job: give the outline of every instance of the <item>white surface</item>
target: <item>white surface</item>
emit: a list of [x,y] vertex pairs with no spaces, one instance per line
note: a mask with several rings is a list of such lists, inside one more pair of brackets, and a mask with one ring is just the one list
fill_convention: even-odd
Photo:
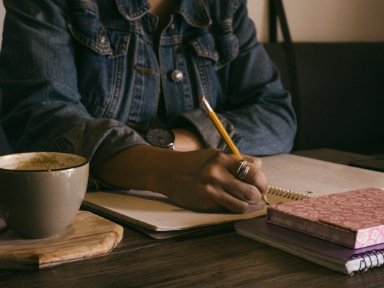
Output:
[[300,193],[313,192],[312,197],[369,187],[384,188],[384,173],[328,162],[289,154],[285,154],[262,158],[263,167],[266,174],[271,185],[280,187]]

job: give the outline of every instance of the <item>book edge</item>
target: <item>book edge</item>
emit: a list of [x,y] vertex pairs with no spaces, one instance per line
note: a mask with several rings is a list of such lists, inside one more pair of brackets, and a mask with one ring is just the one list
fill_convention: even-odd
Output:
[[[318,220],[310,220],[291,214],[286,213],[282,213],[279,210],[278,213],[271,214],[267,213],[267,221],[270,223],[281,226],[285,228],[304,233],[310,236],[316,237],[339,244],[345,246],[349,248],[355,248],[356,239],[356,235],[355,231],[344,229],[337,226],[327,224],[322,222]],[[286,219],[285,215],[289,215],[290,219]],[[296,223],[295,225],[291,225],[292,221]],[[333,232],[337,231],[336,234]]]
[[[384,243],[369,247],[354,249],[338,245],[334,243],[292,230],[283,227],[270,224],[266,221],[266,217],[242,221],[235,224],[235,231],[241,235],[260,242],[269,246],[279,249],[288,253],[318,264],[329,269],[351,275],[384,265]],[[341,249],[340,256],[334,253],[334,249]],[[324,249],[329,252],[321,252]]]

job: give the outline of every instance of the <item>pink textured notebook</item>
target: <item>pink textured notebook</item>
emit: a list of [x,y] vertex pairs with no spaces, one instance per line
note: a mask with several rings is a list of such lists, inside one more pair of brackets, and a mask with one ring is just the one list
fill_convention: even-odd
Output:
[[366,188],[362,189],[328,195],[303,200],[277,204],[269,206],[267,212],[267,217],[269,222],[308,234],[352,248],[360,248],[378,244],[384,243],[384,190],[376,188]]

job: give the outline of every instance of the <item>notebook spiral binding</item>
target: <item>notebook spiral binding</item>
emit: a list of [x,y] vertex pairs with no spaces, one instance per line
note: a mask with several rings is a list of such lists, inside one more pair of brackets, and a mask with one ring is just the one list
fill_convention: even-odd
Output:
[[269,186],[267,193],[267,195],[274,195],[285,198],[295,200],[301,200],[306,198],[310,198],[310,195],[296,192],[279,187],[273,186]]
[[358,272],[364,272],[370,269],[384,265],[384,249],[373,249],[375,250],[368,251],[366,252],[353,255],[352,258],[360,258],[360,266]]

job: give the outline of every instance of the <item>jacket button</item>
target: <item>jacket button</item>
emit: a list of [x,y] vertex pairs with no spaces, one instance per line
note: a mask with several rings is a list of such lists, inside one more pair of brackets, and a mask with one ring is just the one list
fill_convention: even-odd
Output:
[[103,45],[107,43],[107,37],[105,35],[101,35],[99,39],[100,43]]
[[178,70],[174,70],[171,75],[171,76],[174,81],[180,81],[182,80],[184,76],[182,71]]

